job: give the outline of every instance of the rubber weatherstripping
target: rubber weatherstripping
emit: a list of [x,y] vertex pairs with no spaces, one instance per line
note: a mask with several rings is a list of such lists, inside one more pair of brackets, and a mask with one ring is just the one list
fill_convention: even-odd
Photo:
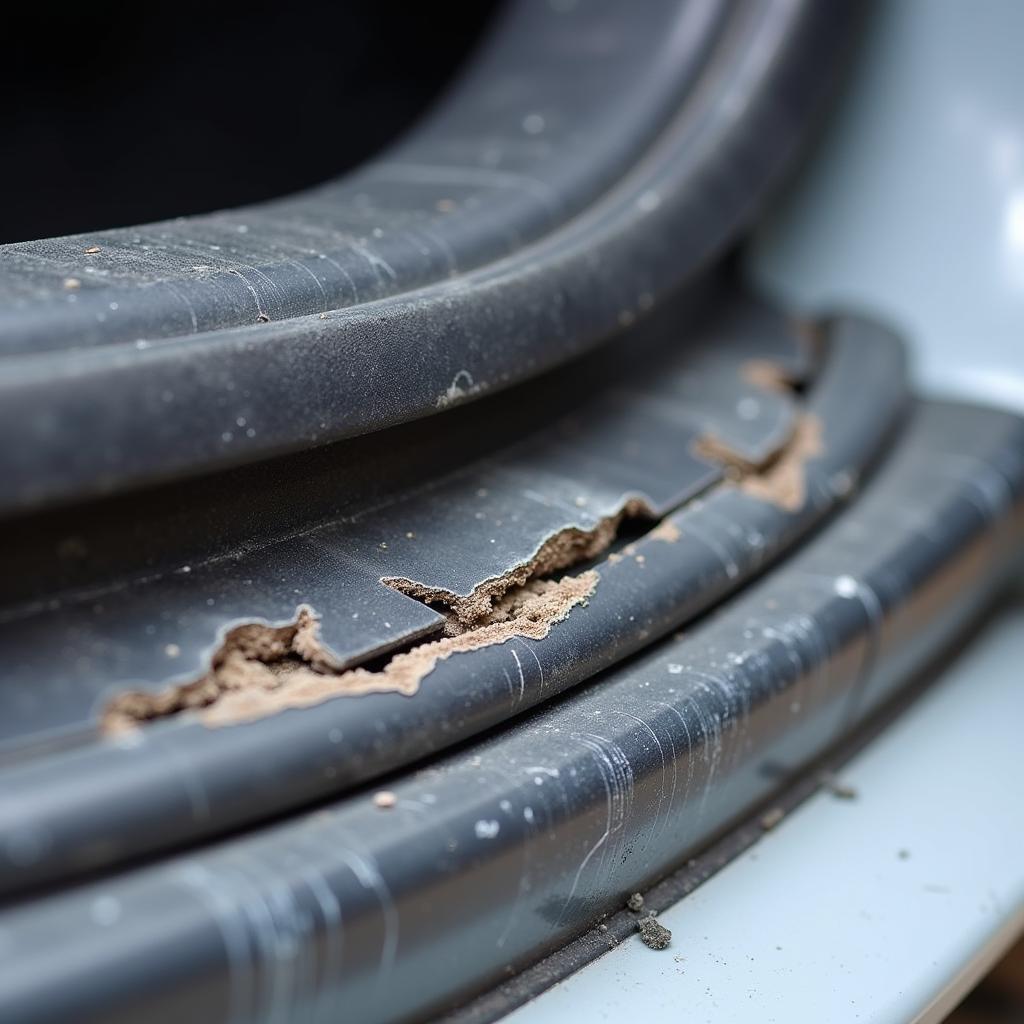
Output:
[[377,430],[510,386],[588,351],[698,275],[750,220],[812,129],[854,33],[857,4],[656,1],[639,17],[613,0],[562,7],[525,1],[514,6],[458,87],[406,140],[343,180],[261,207],[143,227],[3,246],[0,253],[0,429],[9,440],[0,453],[0,514],[13,514],[246,463]]
[[[903,349],[892,337],[864,322],[842,318],[823,329],[821,364],[804,397],[744,383],[752,368],[786,368],[783,322],[739,301],[705,324],[706,342],[617,384],[572,419],[572,433],[548,430],[368,517],[371,528],[328,528],[247,557],[227,575],[222,561],[72,605],[13,620],[0,630],[9,657],[7,766],[0,772],[0,831],[48,838],[36,856],[0,855],[0,891],[9,893],[227,831],[344,791],[513,719],[678,628],[756,575],[853,494],[906,413]],[[462,632],[443,646],[480,638],[482,645],[437,661],[438,633],[429,634],[395,657],[398,666],[423,653],[412,689],[373,694],[366,688],[390,688],[379,665],[375,675],[276,656],[225,659],[219,690],[206,694],[213,624],[227,602],[258,610],[254,588],[230,583],[241,575],[273,583],[280,567],[291,563],[285,609],[304,601],[322,614],[325,636],[366,617],[384,577],[413,572],[440,593],[461,589],[442,573],[454,565],[465,580],[501,579],[498,568],[528,564],[550,537],[596,537],[605,550],[568,550],[581,569],[565,566],[552,580],[589,580],[536,634],[507,623]],[[767,467],[734,480],[691,454],[709,436]],[[84,716],[82,740],[62,753],[37,744],[77,710]],[[324,565],[377,563],[361,590],[339,585],[336,571],[322,584]],[[95,658],[95,690],[83,668],[90,651],[113,643],[114,629],[140,675],[126,674],[124,657]],[[647,510],[622,541],[601,528],[629,503]],[[195,650],[192,675],[155,675],[140,689],[146,668],[172,671]],[[767,481],[784,479],[791,466],[802,492],[794,505],[784,485],[773,492]],[[47,636],[59,636],[71,671],[50,664]],[[647,453],[651,468],[620,461],[621,445]],[[146,623],[162,618],[169,626],[143,644]],[[799,341],[790,335],[789,374],[800,366]],[[849,388],[874,395],[871,403],[848,404]],[[319,562],[294,555],[299,544],[320,554]],[[95,736],[105,719],[113,711],[111,736]],[[425,561],[414,567],[406,550],[422,548]],[[349,633],[344,650],[356,653],[358,634]],[[221,626],[222,638],[253,627]],[[815,435],[813,451],[799,450],[807,433]],[[73,696],[61,684],[75,674]],[[327,606],[314,596],[332,589]]]
[[15,1019],[40,1020],[134,1013],[164,1021],[195,1014],[217,1019],[334,1018],[340,991],[348,1012],[362,1020],[419,1019],[553,949],[677,863],[882,703],[983,604],[1018,561],[1024,517],[1024,423],[1011,416],[966,407],[925,405],[863,496],[791,559],[686,636],[672,638],[528,718],[519,727],[403,777],[390,778],[386,801],[364,792],[286,823],[4,912],[0,930],[18,939],[6,950],[3,1010]]

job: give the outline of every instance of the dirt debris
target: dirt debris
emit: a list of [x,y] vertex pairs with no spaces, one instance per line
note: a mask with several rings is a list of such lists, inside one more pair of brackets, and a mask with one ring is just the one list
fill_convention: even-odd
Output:
[[643,910],[644,906],[644,898],[642,894],[638,892],[629,896],[626,903],[627,909],[633,912],[639,912]]
[[764,391],[779,393],[786,393],[791,392],[795,383],[784,367],[777,363],[764,359],[752,359],[745,362],[741,368],[741,376],[748,383]]
[[672,932],[651,916],[638,919],[637,926],[641,940],[648,947],[655,950],[664,950],[671,944]]
[[820,774],[819,780],[822,788],[838,799],[849,800],[856,800],[859,796],[858,790],[854,787],[841,781],[832,771],[825,771]]
[[665,519],[647,534],[647,539],[661,541],[667,543],[677,543],[682,537],[682,532],[678,525],[669,519]]

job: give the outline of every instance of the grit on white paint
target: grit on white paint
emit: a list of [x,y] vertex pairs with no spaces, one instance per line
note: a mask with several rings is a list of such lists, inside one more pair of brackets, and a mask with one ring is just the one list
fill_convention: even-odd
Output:
[[506,1018],[516,1024],[564,1024],[565,1020],[609,1021],[821,1024],[940,1021],[1024,927],[1024,675],[1024,598],[1009,607],[923,697],[844,768],[839,778],[858,792],[854,801],[820,793],[802,805],[751,849],[658,918],[674,934],[668,950],[654,953],[634,937]]

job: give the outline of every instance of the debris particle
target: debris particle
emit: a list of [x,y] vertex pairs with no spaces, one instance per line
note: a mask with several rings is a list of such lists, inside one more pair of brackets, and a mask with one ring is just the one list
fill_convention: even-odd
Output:
[[675,543],[681,538],[682,533],[679,527],[671,521],[666,519],[648,533],[647,538],[651,540],[657,540],[668,543]]
[[698,457],[722,465],[728,478],[748,495],[791,512],[801,509],[806,501],[806,463],[825,452],[820,421],[815,415],[805,414],[796,420],[792,435],[784,446],[765,462],[759,465],[753,464],[713,435],[705,435],[693,444],[692,451]]
[[522,128],[528,134],[538,134],[544,131],[545,125],[545,119],[541,114],[534,112],[526,115],[522,121]]
[[637,921],[637,926],[641,939],[645,945],[654,950],[663,950],[669,946],[672,935],[671,931],[663,926],[654,917],[644,917]]
[[760,824],[763,830],[769,831],[779,824],[785,816],[785,811],[780,807],[774,807],[763,815],[760,820]]
[[80,288],[82,282],[78,279],[73,277],[68,277],[63,280],[63,287],[67,290],[76,290]]
[[898,856],[900,860],[905,860],[909,859],[910,855],[909,851],[905,849],[900,849],[898,852]]
[[165,646],[165,655],[170,658],[175,658],[179,656],[181,652],[179,645],[172,643],[170,643]]
[[261,323],[265,323],[269,322],[269,317],[266,313],[260,312],[257,316],[257,321]]
[[392,791],[379,791],[374,794],[373,801],[374,805],[381,809],[392,809],[397,803],[397,797]]
[[638,892],[633,894],[628,898],[626,906],[629,910],[635,912],[640,912],[644,906],[644,898],[642,894]]
[[90,255],[99,253],[101,250],[99,246],[94,245],[85,249],[83,253]]
[[840,781],[834,773],[828,771],[821,773],[820,780],[820,785],[831,794],[837,798],[845,800],[854,800],[858,798],[859,794],[854,787]]
[[774,363],[769,360],[755,359],[746,362],[741,369],[741,376],[746,382],[763,391],[784,394],[791,392],[796,382],[791,377],[784,366]]
[[456,373],[451,383],[442,395],[437,398],[436,403],[437,408],[444,408],[463,399],[476,394],[483,388],[483,384],[477,384],[468,370],[462,369]]

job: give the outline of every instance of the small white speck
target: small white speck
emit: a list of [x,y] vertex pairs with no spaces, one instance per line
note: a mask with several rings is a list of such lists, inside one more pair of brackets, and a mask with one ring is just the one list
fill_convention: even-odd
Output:
[[643,212],[652,212],[660,206],[661,198],[658,193],[652,190],[648,190],[641,194],[637,200],[637,207]]
[[740,399],[736,406],[736,410],[739,417],[744,420],[749,421],[756,419],[760,413],[760,404],[757,399],[748,396]]
[[496,837],[500,830],[500,823],[496,820],[481,819],[476,822],[474,826],[474,830],[475,834],[478,839],[491,839]]
[[834,585],[834,589],[836,594],[844,598],[854,598],[858,596],[859,592],[859,585],[855,579],[848,575],[842,575],[836,578]]
[[522,121],[523,130],[528,134],[534,135],[543,132],[545,125],[545,118],[540,114],[535,112],[526,115]]
[[91,916],[95,924],[102,926],[109,926],[117,922],[121,915],[121,904],[116,898],[109,896],[99,896],[93,902],[91,908]]
[[683,665],[676,663],[669,663],[667,667],[669,673],[674,675],[683,673]]
[[831,483],[834,493],[840,497],[845,497],[853,490],[854,484],[854,479],[850,473],[845,471],[836,474],[832,479]]

